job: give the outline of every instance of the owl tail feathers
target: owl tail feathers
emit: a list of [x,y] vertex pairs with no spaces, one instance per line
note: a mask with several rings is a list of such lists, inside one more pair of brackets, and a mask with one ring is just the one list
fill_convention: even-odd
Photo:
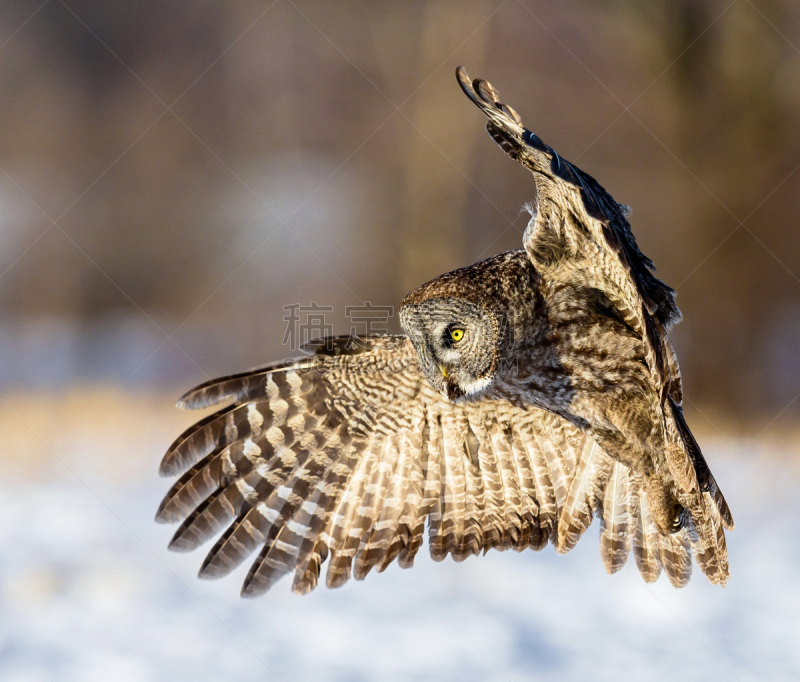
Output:
[[655,582],[663,570],[674,587],[682,588],[690,581],[692,569],[692,554],[703,573],[712,584],[725,585],[730,576],[725,536],[719,513],[708,494],[698,503],[687,503],[690,510],[682,529],[674,533],[662,534],[658,529],[650,513],[646,492],[643,486],[639,489],[640,501],[633,536],[633,553],[642,578],[648,583]]
[[660,534],[650,514],[643,478],[628,467],[613,459],[589,439],[585,445],[575,469],[559,515],[556,548],[558,553],[565,553],[573,548],[597,515],[600,519],[600,555],[606,571],[612,575],[625,566],[632,551],[641,576],[646,583],[656,582],[663,569],[675,587],[683,587],[691,576],[691,547],[687,528],[678,534],[666,536]]
[[693,553],[701,570],[713,584],[725,584],[729,577],[728,560],[722,518],[711,493],[683,495],[681,501],[689,510],[684,527],[675,533],[661,534],[652,516],[643,477],[609,456],[589,438],[581,452],[561,507],[557,525],[556,552],[563,553],[570,551],[590,525],[594,516],[600,518],[600,555],[606,571],[611,575],[619,571],[626,565],[631,552],[643,580],[647,583],[656,582],[663,570],[674,587],[679,588],[687,584],[691,578]]

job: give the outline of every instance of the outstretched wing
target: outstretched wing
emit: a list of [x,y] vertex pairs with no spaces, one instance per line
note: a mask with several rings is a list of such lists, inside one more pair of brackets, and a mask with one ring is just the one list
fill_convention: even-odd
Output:
[[[589,223],[596,243],[601,243],[614,254],[618,265],[631,281],[647,310],[661,325],[668,327],[682,318],[675,301],[675,291],[660,280],[652,272],[655,268],[653,262],[642,253],[638,246],[626,216],[630,207],[617,203],[596,180],[560,156],[534,133],[523,126],[519,114],[509,106],[498,102],[498,93],[492,85],[480,79],[471,81],[464,67],[457,67],[457,77],[462,90],[488,117],[487,130],[504,151],[536,174],[543,174],[570,189],[565,195],[579,197],[583,210],[592,219]],[[565,213],[571,207],[564,206]]]
[[[505,152],[533,173],[536,180],[538,205],[531,208],[535,215],[525,234],[525,249],[538,267],[558,261],[551,274],[553,278],[562,277],[595,286],[605,292],[622,318],[642,339],[647,362],[666,422],[668,435],[680,444],[686,460],[691,463],[700,489],[712,497],[725,527],[733,528],[731,513],[682,415],[683,388],[677,358],[666,333],[682,318],[675,302],[675,291],[653,275],[654,265],[639,249],[627,218],[628,207],[617,203],[597,181],[561,157],[535,134],[523,126],[518,112],[498,101],[498,93],[492,85],[480,79],[471,81],[464,67],[458,67],[456,74],[461,88],[488,118],[487,131]],[[673,474],[678,478],[684,462],[677,462]],[[686,493],[696,483],[686,480]],[[564,253],[573,256],[559,259]]]
[[381,572],[396,558],[402,567],[412,566],[428,520],[430,552],[436,560],[451,554],[457,561],[491,548],[542,549],[550,540],[560,552],[570,551],[597,514],[602,519],[601,552],[608,571],[621,569],[632,547],[645,579],[654,580],[663,566],[675,585],[685,584],[691,567],[690,535],[661,538],[648,518],[640,483],[630,471],[607,456],[590,438],[559,417],[538,409],[523,410],[496,401],[454,406],[433,391],[418,368],[416,354],[406,337],[369,337],[356,352],[341,353],[342,344],[337,340],[311,358],[208,382],[183,396],[180,405],[196,409],[229,400],[230,404],[190,428],[175,441],[161,462],[162,475],[181,475],[162,502],[156,518],[164,523],[182,521],[169,547],[187,552],[222,533],[204,560],[199,575],[211,578],[225,575],[258,550],[241,592],[249,597],[265,593],[278,578],[294,572],[293,591],[305,594],[317,585],[321,564],[328,559],[327,585],[340,586],[352,576],[363,579],[374,566]]
[[[457,76],[461,88],[489,119],[485,127],[490,135],[506,153],[533,172],[537,186],[537,213],[525,235],[525,249],[532,257],[540,247],[535,241],[540,238],[552,247],[553,237],[564,241],[564,251],[573,251],[591,264],[587,269],[586,262],[575,264],[580,277],[596,276],[599,280],[593,283],[606,292],[628,324],[640,333],[646,344],[647,358],[657,386],[672,395],[679,406],[683,402],[680,374],[665,332],[681,318],[675,299],[675,291],[653,275],[654,265],[639,249],[626,217],[627,207],[619,204],[594,179],[560,156],[534,133],[523,126],[519,115],[514,109],[498,101],[498,93],[492,85],[480,79],[471,81],[464,67],[458,67]],[[542,230],[552,233],[542,237]],[[561,272],[570,270],[562,264]]]

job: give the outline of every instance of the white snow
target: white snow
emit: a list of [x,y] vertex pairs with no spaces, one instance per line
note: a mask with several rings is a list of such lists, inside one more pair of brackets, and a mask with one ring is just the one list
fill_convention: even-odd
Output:
[[493,553],[458,564],[449,560],[436,564],[422,551],[413,570],[390,569],[334,591],[320,587],[306,598],[292,595],[286,578],[265,597],[247,601],[238,595],[247,566],[219,582],[196,579],[203,554],[171,554],[165,549],[174,528],[153,523],[153,514],[170,481],[151,476],[93,477],[72,461],[69,469],[55,458],[25,483],[0,484],[0,680],[130,681],[395,680],[616,680],[639,679],[780,680],[800,677],[800,462],[795,454],[762,447],[740,455],[734,445],[705,446],[707,455],[733,509],[738,528],[728,535],[733,578],[725,589],[709,585],[697,570],[688,588],[675,591],[664,577],[650,587],[640,580],[633,561],[616,576],[605,575],[599,555],[597,521],[571,555],[557,556],[550,547],[539,553]]

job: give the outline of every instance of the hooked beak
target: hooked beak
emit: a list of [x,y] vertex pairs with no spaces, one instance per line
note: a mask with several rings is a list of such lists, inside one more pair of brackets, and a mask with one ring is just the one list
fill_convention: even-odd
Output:
[[438,364],[438,368],[441,374],[445,378],[444,387],[447,399],[452,402],[463,396],[463,393],[457,384],[450,380],[450,375],[446,367],[442,364]]

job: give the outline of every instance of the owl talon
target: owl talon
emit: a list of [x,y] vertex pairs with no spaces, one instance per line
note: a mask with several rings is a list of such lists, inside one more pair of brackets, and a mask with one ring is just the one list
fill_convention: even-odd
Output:
[[683,507],[676,507],[676,514],[670,528],[670,533],[674,534],[678,532],[684,528],[686,524],[688,510]]

